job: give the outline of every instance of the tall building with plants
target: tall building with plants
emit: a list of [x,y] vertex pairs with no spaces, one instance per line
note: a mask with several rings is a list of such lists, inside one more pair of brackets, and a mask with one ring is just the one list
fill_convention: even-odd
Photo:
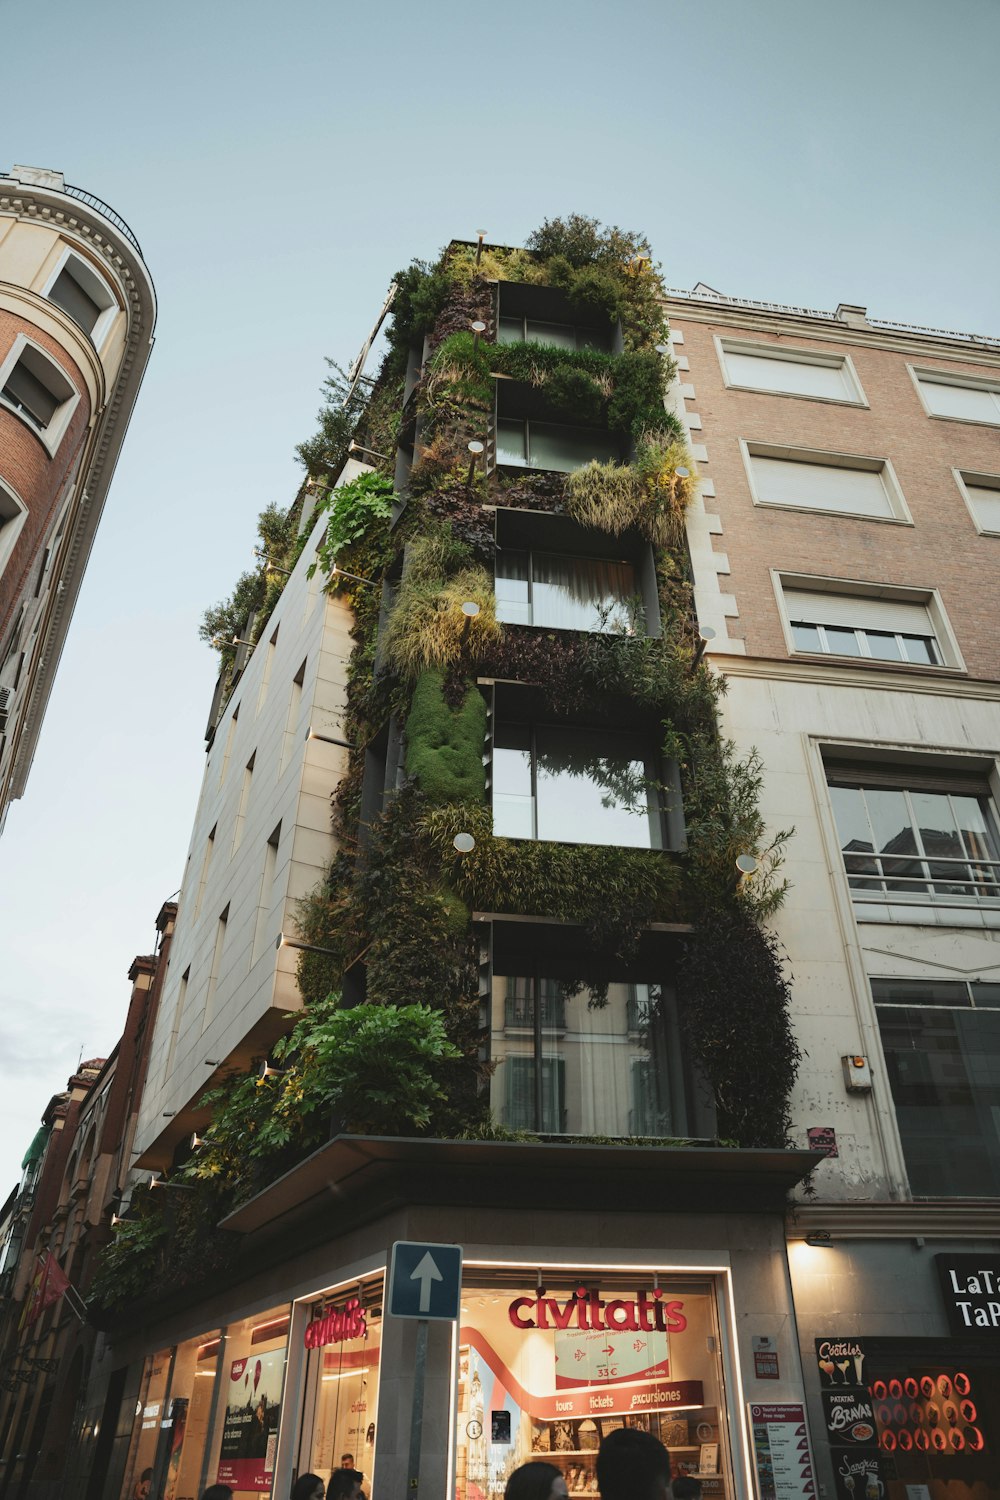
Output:
[[[498,1497],[512,1468],[532,1457],[556,1464],[574,1498],[595,1493],[594,1451],[602,1434],[628,1423],[659,1434],[676,1473],[699,1471],[706,1496],[750,1500],[769,1464],[789,1462],[802,1495],[841,1481],[825,1431],[824,1368],[800,1330],[787,1253],[786,1213],[821,1185],[832,1205],[900,1195],[876,1121],[858,1118],[853,1148],[863,1172],[823,1159],[835,1102],[828,1058],[869,1053],[841,1020],[825,1026],[822,978],[806,973],[807,1009],[794,1002],[783,950],[784,857],[796,813],[756,754],[751,678],[761,600],[741,498],[721,493],[741,382],[705,402],[688,354],[708,296],[668,299],[644,238],[577,217],[544,223],[522,251],[454,241],[435,264],[413,262],[392,284],[386,356],[375,380],[331,378],[318,433],[299,450],[309,475],[291,508],[261,514],[259,563],[205,619],[222,656],[207,761],[136,1136],[136,1185],[94,1286],[121,1404],[104,1493],[185,1496],[218,1479],[243,1493],[285,1495],[294,1476],[352,1462],[379,1494],[418,1483],[429,1496]],[[419,1476],[409,1449],[417,1333],[386,1310],[387,1253],[396,1240],[464,1247],[460,1318],[430,1328]],[[853,1482],[884,1459],[874,1415],[855,1418]],[[740,599],[727,589],[726,528],[746,549],[749,584]],[[865,1353],[835,1349],[844,1395],[860,1396]],[[730,713],[720,666],[733,663],[738,693]],[[769,736],[780,775],[789,747]]]

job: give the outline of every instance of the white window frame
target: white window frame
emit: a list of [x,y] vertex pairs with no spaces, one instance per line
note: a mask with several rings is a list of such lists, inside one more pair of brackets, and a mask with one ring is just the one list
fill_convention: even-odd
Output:
[[[868,409],[869,405],[852,359],[846,352],[835,353],[790,346],[780,343],[762,343],[716,335],[714,342],[725,387],[729,389],[751,391],[760,394],[832,404],[854,406]],[[730,353],[843,370],[845,383],[855,394],[841,397],[827,396],[797,391],[783,391],[747,384],[731,379],[726,360],[726,353]]]
[[966,485],[970,484],[975,487],[995,490],[1000,501],[1000,475],[952,467],[952,473],[968,509],[978,533],[987,536],[1000,536],[1000,525],[996,528],[982,526],[976,512],[973,500]]
[[[914,525],[900,485],[890,460],[886,457],[856,454],[779,444],[740,437],[739,444],[753,504],[758,507],[816,515],[834,516],[840,519],[855,519],[871,524]],[[871,515],[861,512],[761,499],[757,488],[752,461],[754,457],[766,458],[876,473],[882,477],[892,513],[885,516]]]
[[[122,307],[110,284],[93,265],[70,246],[66,246],[45,283],[42,294],[47,298],[87,336],[96,349],[101,347],[115,318]],[[100,315],[89,333],[79,325],[70,313],[51,297],[52,289],[62,272],[67,269],[83,290],[101,309]]]
[[[0,480],[0,577],[3,574],[28,514],[28,507],[17,493],[7,481]],[[4,518],[3,512],[9,508],[13,511]]]
[[[933,674],[963,672],[967,670],[956,638],[937,589],[890,585],[836,577],[803,574],[772,568],[771,577],[788,652],[791,657],[849,668],[857,666]],[[796,646],[792,626],[792,616],[785,593],[786,589],[921,605],[926,609],[931,630],[941,661],[933,664],[904,661],[897,663],[876,658],[807,651]],[[899,634],[913,634],[910,630]]]
[[[932,420],[955,422],[991,428],[1000,425],[1000,374],[988,377],[907,364],[907,369],[914,384],[923,411]],[[995,420],[988,421],[978,418],[942,414],[932,411],[925,397],[922,385],[923,380],[936,384],[952,385],[960,388],[990,392],[996,396],[997,413]]]
[[52,419],[46,427],[40,428],[24,412],[0,395],[0,407],[13,413],[43,445],[51,456],[55,456],[80,400],[80,393],[76,390],[62,366],[43,348],[23,334],[18,334],[7,356],[0,365],[0,394],[9,375],[28,348],[54,372],[57,384],[67,387],[68,393],[54,411]]

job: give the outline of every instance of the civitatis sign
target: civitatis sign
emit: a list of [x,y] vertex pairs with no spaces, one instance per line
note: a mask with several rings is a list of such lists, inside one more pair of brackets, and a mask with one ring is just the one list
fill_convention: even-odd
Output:
[[391,1315],[403,1318],[455,1321],[459,1316],[462,1266],[462,1251],[460,1246],[434,1243],[396,1242],[392,1248],[389,1278],[388,1310]]

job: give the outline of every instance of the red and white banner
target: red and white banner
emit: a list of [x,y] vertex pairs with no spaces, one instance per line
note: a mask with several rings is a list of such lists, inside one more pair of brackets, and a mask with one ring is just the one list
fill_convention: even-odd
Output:
[[35,1272],[27,1293],[20,1326],[24,1328],[34,1323],[45,1309],[59,1300],[70,1287],[70,1283],[53,1255],[48,1250],[38,1256]]

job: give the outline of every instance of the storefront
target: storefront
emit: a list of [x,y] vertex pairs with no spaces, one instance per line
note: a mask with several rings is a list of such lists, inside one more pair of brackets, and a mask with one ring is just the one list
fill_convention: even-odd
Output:
[[[353,1141],[334,1145],[272,1193],[239,1210],[225,1226],[242,1234],[247,1275],[142,1333],[121,1328],[112,1339],[116,1362],[141,1372],[139,1399],[121,1418],[126,1454],[100,1500],[196,1500],[208,1483],[228,1483],[240,1500],[286,1500],[295,1476],[353,1466],[373,1498],[408,1492],[417,1325],[384,1313],[386,1265],[395,1239],[461,1245],[464,1257],[460,1320],[431,1326],[427,1351],[420,1500],[499,1500],[511,1470],[532,1459],[552,1463],[564,1474],[572,1500],[596,1495],[595,1459],[601,1438],[624,1425],[648,1430],[665,1442],[674,1475],[698,1474],[706,1500],[759,1500],[753,1402],[785,1402],[802,1424],[803,1388],[785,1259],[784,1192],[804,1163],[789,1156],[706,1150],[470,1143]],[[802,1473],[811,1476],[808,1440],[802,1447]],[[758,1342],[773,1351],[763,1363],[754,1352]],[[350,1184],[332,1200],[329,1182]],[[331,1235],[331,1202],[336,1206],[338,1232]]]
[[[827,1462],[836,1500],[1000,1500],[1000,1256],[993,1251],[969,1252],[967,1245],[949,1249],[918,1236],[898,1242],[850,1242],[831,1230],[828,1244],[793,1244],[790,1257],[803,1350],[811,1336],[812,1374],[822,1414],[822,1428],[816,1421],[821,1475]],[[827,1306],[844,1307],[849,1294],[851,1310],[831,1319],[813,1306],[820,1280]]]

